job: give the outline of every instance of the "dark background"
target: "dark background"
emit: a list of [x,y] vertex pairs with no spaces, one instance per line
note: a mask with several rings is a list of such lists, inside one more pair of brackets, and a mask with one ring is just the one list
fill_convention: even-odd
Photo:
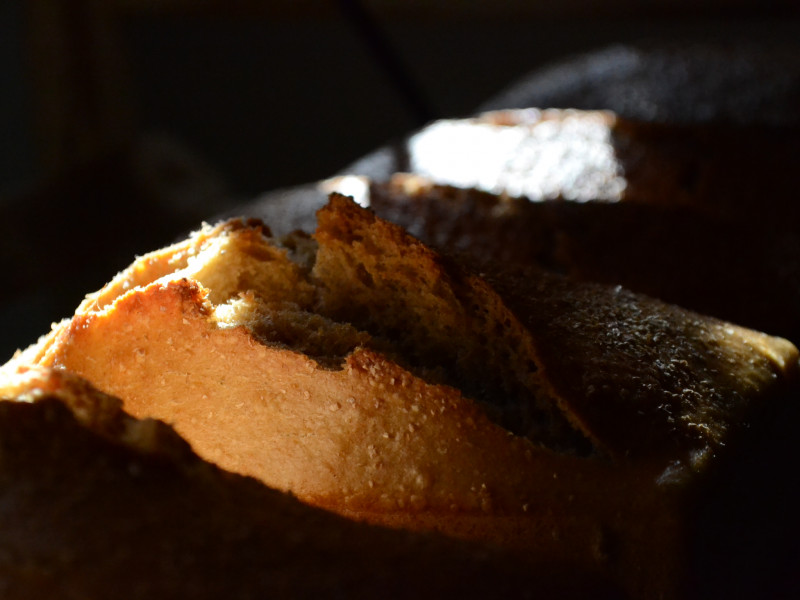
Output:
[[[83,54],[114,52],[103,67],[77,64],[72,79],[113,77],[120,97],[104,99],[104,106],[124,106],[126,135],[165,132],[216,168],[235,192],[250,194],[326,176],[378,146],[423,124],[428,118],[468,115],[482,102],[527,73],[553,61],[613,44],[655,40],[798,40],[800,24],[790,2],[729,2],[727,11],[714,10],[715,2],[616,3],[606,1],[607,11],[594,10],[594,2],[565,1],[565,8],[521,9],[518,2],[484,3],[497,8],[477,13],[463,8],[425,12],[387,9],[391,2],[364,2],[371,24],[408,79],[404,86],[360,28],[363,24],[345,7],[350,2],[298,3],[312,7],[292,11],[278,7],[271,10],[120,10],[109,17],[111,44],[82,47]],[[2,3],[0,7],[1,113],[0,192],[22,188],[51,175],[53,164],[47,164],[49,133],[41,99],[49,90],[36,81],[61,65],[37,55],[37,46],[48,45],[70,52],[70,45],[51,40],[28,6],[81,6],[90,14],[92,2],[35,1]],[[425,106],[422,112],[407,97],[408,87]],[[70,21],[92,20],[92,16],[75,12]],[[71,100],[65,92],[62,104],[69,114]]]
[[8,275],[0,293],[0,362],[47,330],[50,322],[70,314],[85,292],[98,288],[136,255],[174,239],[203,220],[268,191],[328,177],[369,152],[437,118],[465,115],[527,73],[561,59],[614,44],[647,41],[798,41],[800,29],[794,2],[601,2],[570,0],[557,4],[506,1],[494,3],[396,2],[162,2],[139,0],[93,1],[33,0],[0,3],[0,137],[0,266]]

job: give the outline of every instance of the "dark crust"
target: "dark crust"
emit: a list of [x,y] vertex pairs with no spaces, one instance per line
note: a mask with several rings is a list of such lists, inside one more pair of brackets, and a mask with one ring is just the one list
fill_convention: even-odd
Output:
[[390,182],[371,185],[371,206],[378,215],[405,227],[418,238],[446,252],[464,254],[483,262],[534,265],[581,280],[617,285],[706,314],[794,340],[800,337],[800,235],[726,217],[715,217],[689,206],[662,206],[629,202],[613,203],[546,201],[537,203],[482,192],[435,185],[416,177],[397,176]]
[[567,278],[530,269],[497,267],[488,278],[537,339],[546,375],[567,406],[605,448],[620,459],[670,460],[674,465],[692,466],[703,453],[715,454],[729,442],[730,435],[790,387],[797,378],[797,354],[787,353],[789,363],[782,367],[752,347],[757,344],[789,344],[632,293],[624,288],[577,283]]

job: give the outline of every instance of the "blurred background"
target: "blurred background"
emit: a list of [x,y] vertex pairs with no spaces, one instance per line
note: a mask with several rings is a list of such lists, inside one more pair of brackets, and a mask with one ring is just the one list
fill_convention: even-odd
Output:
[[68,316],[86,292],[98,288],[136,255],[172,241],[199,223],[269,191],[329,177],[365,155],[439,117],[465,116],[527,75],[556,61],[615,45],[647,41],[798,44],[800,25],[796,0],[614,0],[453,2],[372,0],[351,1],[161,0],[17,0],[0,3],[0,115],[0,267],[8,275],[0,291],[0,362],[47,330],[51,321]]

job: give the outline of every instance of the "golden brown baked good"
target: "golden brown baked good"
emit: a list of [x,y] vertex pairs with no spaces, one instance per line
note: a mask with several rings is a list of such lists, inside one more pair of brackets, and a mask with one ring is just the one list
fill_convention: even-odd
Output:
[[3,598],[112,598],[160,600],[170,598],[359,598],[526,597],[580,597],[599,589],[602,595],[617,596],[605,582],[555,577],[559,565],[523,569],[499,552],[433,536],[380,529],[356,523],[304,505],[249,478],[228,473],[198,458],[172,429],[159,421],[133,419],[120,410],[121,402],[97,391],[84,381],[65,372],[34,368],[6,371],[0,381],[0,588]]
[[793,344],[618,289],[580,283],[531,269],[474,273],[344,198],[335,195],[318,216],[319,228],[313,240],[299,234],[278,242],[258,223],[231,222],[202,230],[187,241],[143,257],[83,303],[74,316],[14,360],[67,368],[123,399],[126,409],[138,417],[155,416],[173,424],[201,456],[227,469],[255,476],[306,501],[355,518],[411,529],[437,529],[453,536],[491,541],[522,551],[528,559],[567,561],[585,571],[611,576],[636,597],[679,597],[688,590],[702,485],[751,420],[789,387],[796,374],[798,355]]
[[623,286],[677,305],[797,341],[800,337],[800,235],[759,224],[711,216],[688,206],[670,206],[628,202],[567,202],[556,200],[533,202],[520,198],[435,184],[419,176],[398,173],[387,182],[371,182],[363,199],[380,217],[399,224],[421,240],[445,252],[467,255],[474,261],[535,265],[582,280]]

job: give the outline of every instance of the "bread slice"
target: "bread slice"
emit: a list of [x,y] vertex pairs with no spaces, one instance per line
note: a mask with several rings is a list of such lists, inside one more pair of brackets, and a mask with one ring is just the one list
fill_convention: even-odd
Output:
[[64,372],[26,367],[0,377],[0,525],[0,586],[4,598],[234,598],[433,598],[450,597],[483,598],[497,594],[511,598],[526,598],[532,588],[547,597],[580,597],[597,589],[613,598],[617,593],[601,580],[585,580],[577,585],[551,574],[563,568],[552,564],[537,570],[521,566],[502,553],[434,536],[387,530],[358,524],[308,506],[251,479],[228,473],[198,458],[183,439],[161,421],[132,419],[121,410],[121,402],[92,388],[87,382]]
[[299,235],[275,241],[262,226],[237,221],[203,229],[187,241],[141,258],[97,294],[90,295],[74,315],[11,363],[34,362],[77,372],[105,391],[120,396],[134,417],[158,417],[174,425],[200,455],[223,468],[252,476],[308,502],[362,520],[405,528],[438,530],[452,536],[493,542],[522,551],[530,559],[567,561],[585,571],[609,575],[637,597],[680,597],[687,591],[704,483],[749,423],[793,385],[799,356],[793,344],[615,288],[579,283],[537,270],[472,272],[341,196],[334,196],[319,215],[315,240]]

